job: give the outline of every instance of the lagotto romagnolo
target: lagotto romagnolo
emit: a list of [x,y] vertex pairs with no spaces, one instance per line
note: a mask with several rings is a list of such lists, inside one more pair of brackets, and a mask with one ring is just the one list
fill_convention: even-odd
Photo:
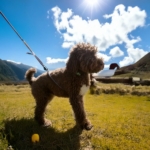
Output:
[[103,59],[98,57],[97,54],[97,48],[88,43],[79,43],[71,48],[69,58],[66,64],[66,67],[64,68],[57,69],[51,72],[50,73],[46,72],[36,78],[33,76],[36,71],[36,69],[35,68],[31,68],[26,72],[25,76],[31,86],[31,90],[36,102],[35,113],[35,120],[41,125],[45,126],[49,126],[51,125],[51,121],[50,121],[44,117],[44,115],[45,109],[48,103],[52,100],[54,96],[63,97],[68,97],[73,110],[75,116],[76,124],[80,126],[83,129],[90,130],[92,127],[92,125],[88,119],[87,120],[85,109],[84,111],[84,106],[83,97],[87,91],[90,85],[90,74],[98,72],[104,68],[104,66]]

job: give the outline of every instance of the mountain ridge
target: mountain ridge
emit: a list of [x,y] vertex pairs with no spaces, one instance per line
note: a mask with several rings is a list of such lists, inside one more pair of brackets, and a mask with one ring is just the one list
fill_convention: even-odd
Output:
[[[117,70],[116,71],[114,76],[119,77],[137,77],[146,78],[150,78],[150,52],[149,52],[135,63],[127,66],[122,67]],[[25,81],[24,75],[25,77],[25,73],[29,68],[33,67],[20,63],[20,64],[13,62],[5,60],[1,60],[0,58],[0,81]],[[37,68],[37,73],[34,75],[37,76],[45,72],[38,69]]]
[[150,52],[149,52],[135,63],[127,66],[122,67],[115,72],[115,76],[129,77],[133,77],[135,76],[143,78],[150,78]]
[[[24,81],[25,79],[25,73],[28,69],[32,67],[33,66],[29,66],[21,63],[20,64],[5,60],[0,59],[0,81]],[[45,71],[40,71],[42,70],[37,69],[37,73],[34,75],[37,76],[43,73]]]

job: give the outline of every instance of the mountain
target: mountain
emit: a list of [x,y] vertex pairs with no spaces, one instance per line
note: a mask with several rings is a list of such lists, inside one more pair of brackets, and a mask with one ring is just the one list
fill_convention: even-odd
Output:
[[116,71],[115,76],[130,77],[136,77],[134,76],[144,78],[150,78],[150,53],[148,53],[134,64],[123,67],[122,67]]
[[[25,77],[25,73],[30,67],[31,69],[31,66],[25,65],[21,63],[20,64],[9,61],[3,60],[0,59],[0,81],[21,81],[25,80],[24,75]],[[43,73],[45,71],[38,70],[37,68],[37,73],[34,75],[37,76]]]
[[[148,53],[134,64],[123,67],[122,67],[115,72],[115,76],[118,77],[140,77],[144,79],[145,78],[150,78],[150,53]],[[30,67],[31,69],[31,66],[23,65],[25,64],[20,64],[0,59],[0,81],[23,81],[25,80],[24,75],[25,77],[25,73]],[[37,76],[43,73],[45,71],[37,70],[37,73],[34,75]]]

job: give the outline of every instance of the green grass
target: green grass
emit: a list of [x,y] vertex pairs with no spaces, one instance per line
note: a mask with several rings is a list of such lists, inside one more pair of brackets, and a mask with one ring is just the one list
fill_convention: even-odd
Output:
[[[124,95],[116,94],[104,94],[103,92],[99,95],[92,95],[88,93],[84,96],[85,102],[85,107],[88,117],[94,126],[94,128],[90,131],[80,130],[75,124],[75,123],[71,107],[68,101],[68,99],[55,97],[53,101],[48,105],[46,113],[46,117],[52,121],[53,125],[51,128],[47,128],[39,127],[37,123],[33,119],[35,102],[30,92],[30,89],[28,85],[20,85],[16,86],[12,85],[7,86],[2,84],[0,87],[0,150],[11,149],[9,146],[16,150],[85,150],[150,150],[150,96],[137,96],[130,93]],[[38,133],[40,137],[40,142],[36,143],[31,143],[31,137],[33,133]],[[130,89],[134,88],[121,85],[115,85],[115,87],[112,85],[100,85],[104,88],[114,88],[116,87]],[[135,87],[137,91],[138,90],[147,90],[147,87]]]

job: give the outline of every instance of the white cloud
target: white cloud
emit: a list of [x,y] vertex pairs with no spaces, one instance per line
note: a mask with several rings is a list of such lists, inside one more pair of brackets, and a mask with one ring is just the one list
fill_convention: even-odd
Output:
[[144,51],[143,49],[135,48],[129,48],[127,49],[128,55],[127,57],[123,57],[125,58],[121,61],[119,63],[121,67],[124,66],[128,66],[126,65],[132,64],[136,62],[141,58],[149,52]]
[[[124,66],[135,62],[147,53],[147,52],[142,49],[136,48],[134,48],[134,44],[142,40],[139,36],[135,36],[130,33],[140,27],[144,27],[146,18],[147,16],[145,10],[141,10],[138,6],[133,7],[129,6],[126,9],[124,5],[120,4],[121,5],[116,6],[114,10],[111,14],[106,14],[103,16],[106,20],[106,22],[105,23],[101,23],[98,19],[90,20],[89,18],[85,19],[78,15],[75,15],[71,9],[67,9],[67,11],[63,12],[60,8],[56,6],[47,12],[49,17],[51,11],[53,12],[54,22],[54,24],[58,32],[59,32],[63,39],[62,47],[65,48],[69,48],[73,45],[79,42],[87,42],[97,46],[99,51],[104,51],[108,50],[111,46],[114,46],[114,48],[110,50],[109,54],[111,55],[111,56],[100,53],[98,54],[103,57],[105,63],[110,61],[111,57],[119,57],[124,55],[124,52],[118,47],[115,45],[125,44],[125,48],[127,49],[127,53],[128,55],[121,61],[120,62],[120,66]],[[55,59],[49,58],[47,62],[52,63],[61,62],[65,62],[64,59]]]
[[119,57],[124,55],[124,52],[121,50],[120,49],[117,45],[116,47],[115,47],[111,49],[109,54],[113,56],[111,57]]
[[141,39],[139,36],[137,38],[133,38],[133,36],[131,40],[127,40],[126,43],[126,47],[128,48],[133,47],[131,48],[135,47],[133,45],[138,42],[142,40]]
[[64,42],[62,45],[63,48],[67,48],[73,46],[75,44],[72,42]]
[[69,58],[63,59],[58,58],[54,59],[56,58],[47,57],[46,60],[47,60],[47,64],[53,64],[63,62],[61,63],[66,63],[68,59]]
[[105,63],[104,67],[105,69],[109,69],[110,65],[111,64],[107,64],[107,66]]
[[[60,8],[56,6],[57,7],[55,7],[51,9],[54,13],[55,14],[53,14],[55,19],[57,20],[59,17],[61,13],[62,13]],[[46,13],[50,14],[50,10]]]
[[148,53],[149,52],[144,51],[143,49],[137,48],[130,48],[127,50],[129,57],[131,57],[132,58],[134,62],[138,61],[139,59]]
[[21,64],[21,62],[16,62],[12,60],[8,60],[6,61],[18,64]]
[[[72,16],[73,13],[71,9],[68,9],[67,12],[62,12],[60,8],[56,6],[57,7],[52,8],[51,10],[52,10],[54,14],[53,13],[54,18],[54,22],[55,26],[56,27],[58,32],[61,32],[59,31],[64,30],[69,27],[68,19]],[[49,10],[48,13],[49,15]]]
[[124,59],[123,60],[119,62],[120,67],[126,66],[133,63],[133,59],[130,57],[124,57]]
[[103,58],[104,62],[108,62],[111,58],[111,57],[107,55],[102,53],[98,53],[98,57]]
[[111,46],[118,44],[125,43],[128,45],[139,41],[140,37],[132,39],[131,41],[127,35],[138,27],[140,27],[144,26],[146,16],[146,12],[138,7],[128,7],[126,11],[124,5],[120,5],[116,6],[112,14],[107,15],[109,14],[104,15],[105,20],[106,19],[111,18],[111,23],[107,22],[103,24],[97,19],[91,20],[89,19],[85,20],[81,17],[77,15],[73,15],[72,9],[68,9],[67,12],[62,12],[60,8],[56,6],[56,7],[52,8],[54,19],[54,23],[57,30],[63,36],[64,42],[62,45],[64,48],[68,48],[72,45],[70,44],[65,44],[69,42],[73,43],[84,42],[88,42],[97,46],[99,50],[104,51]]

